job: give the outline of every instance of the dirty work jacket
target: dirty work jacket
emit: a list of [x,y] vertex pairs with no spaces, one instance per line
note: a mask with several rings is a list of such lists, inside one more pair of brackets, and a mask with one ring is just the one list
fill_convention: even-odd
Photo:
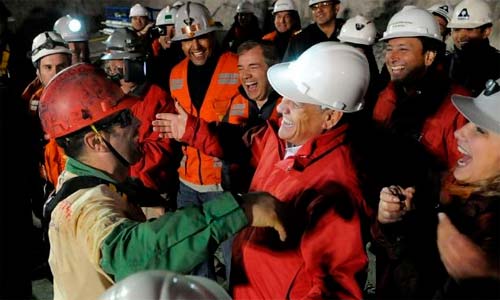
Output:
[[[207,121],[222,121],[229,107],[231,98],[237,93],[237,89],[239,85],[239,75],[237,65],[237,56],[231,53],[225,52],[219,57],[218,61],[200,110],[196,109],[191,100],[188,87],[188,68],[189,58],[186,58],[173,68],[170,78],[170,87],[172,98],[180,104],[188,114],[199,117]],[[209,156],[194,148],[189,146],[183,146],[183,157],[178,170],[180,179],[188,183],[201,186],[221,185],[221,174],[222,162],[218,158]]]
[[207,202],[201,207],[190,207],[171,213],[167,213],[160,218],[147,221],[139,208],[127,200],[127,196],[119,192],[114,184],[115,181],[102,172],[68,157],[67,169],[61,174],[62,182],[76,176],[95,176],[112,183],[108,185],[102,184],[97,186],[78,190],[59,203],[53,211],[49,231],[50,249],[49,262],[54,278],[54,300],[79,299],[95,299],[115,282],[141,270],[156,269],[168,270],[181,273],[189,273],[191,269],[206,259],[211,251],[215,251],[215,246],[248,224],[245,214],[230,193],[225,193],[213,201]]

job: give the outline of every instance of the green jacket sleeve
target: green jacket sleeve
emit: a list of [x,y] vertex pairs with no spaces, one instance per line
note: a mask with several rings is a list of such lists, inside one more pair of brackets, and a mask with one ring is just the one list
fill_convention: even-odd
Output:
[[142,223],[128,220],[117,226],[106,238],[101,247],[102,256],[101,266],[106,273],[113,276],[116,281],[138,271],[149,269],[162,269],[182,273],[188,273],[197,265],[207,259],[208,255],[214,252],[219,244],[246,226],[248,221],[243,211],[230,193],[223,193],[221,196],[198,207],[193,206],[180,209],[172,213],[168,213],[159,218]]

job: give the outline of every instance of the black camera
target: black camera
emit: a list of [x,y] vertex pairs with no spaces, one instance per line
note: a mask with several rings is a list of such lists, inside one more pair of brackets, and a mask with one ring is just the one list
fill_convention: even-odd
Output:
[[145,81],[146,81],[147,69],[147,65],[146,61],[141,59],[139,60],[131,60],[128,59],[124,60],[124,80],[128,82],[132,82],[141,83]]
[[166,28],[163,26],[154,26],[149,30],[149,34],[151,39],[156,39],[162,36],[166,35]]

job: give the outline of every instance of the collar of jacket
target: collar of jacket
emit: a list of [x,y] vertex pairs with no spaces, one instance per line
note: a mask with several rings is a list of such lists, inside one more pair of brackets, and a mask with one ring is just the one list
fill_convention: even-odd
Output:
[[119,183],[118,182],[102,171],[94,168],[83,163],[75,159],[68,156],[67,155],[67,159],[65,169],[69,172],[79,176],[92,176],[97,177],[115,184]]
[[299,150],[296,154],[278,162],[277,166],[284,169],[289,170],[293,169],[298,171],[302,171],[311,164],[334,150],[345,142],[345,134],[349,124],[342,124],[306,142]]

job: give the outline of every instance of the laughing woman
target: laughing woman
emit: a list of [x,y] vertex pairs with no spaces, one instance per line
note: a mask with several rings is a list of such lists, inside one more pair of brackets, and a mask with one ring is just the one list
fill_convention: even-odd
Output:
[[499,236],[500,226],[499,222],[500,206],[500,78],[496,81],[490,80],[482,94],[475,98],[459,96],[453,96],[453,102],[456,107],[470,122],[455,132],[459,150],[463,155],[458,161],[452,176],[445,185],[442,206],[445,213],[439,213],[438,238],[437,243],[442,261],[450,277],[440,294],[440,298],[479,298],[500,299],[500,261]]

